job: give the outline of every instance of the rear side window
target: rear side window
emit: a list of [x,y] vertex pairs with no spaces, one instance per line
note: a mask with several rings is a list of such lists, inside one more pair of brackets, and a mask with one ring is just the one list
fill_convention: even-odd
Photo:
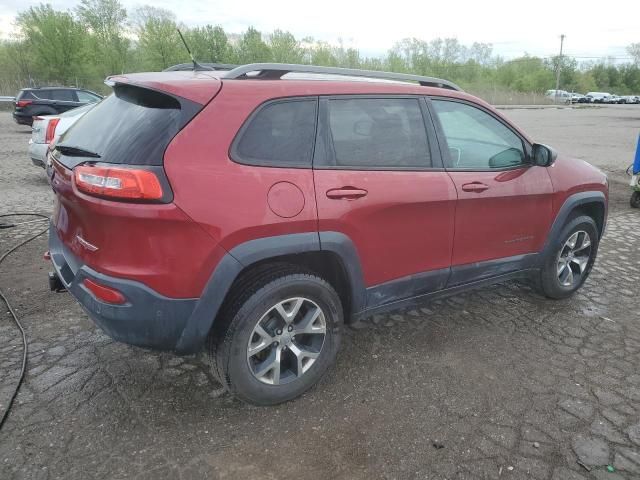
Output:
[[181,105],[176,99],[168,95],[143,88],[127,85],[115,85],[113,94],[94,106],[63,135],[58,143],[59,147],[84,150],[100,156],[101,162],[137,165],[162,165],[164,151],[171,140],[181,128]]
[[38,99],[47,100],[52,100],[52,91],[50,90],[37,90],[32,92],[34,96]]
[[73,91],[69,90],[59,89],[51,90],[51,99],[54,100],[60,101],[75,102],[76,100],[75,95],[74,97]]
[[328,104],[327,121],[328,125],[329,147],[326,155],[329,165],[362,169],[409,169],[431,167],[431,162],[425,125],[418,99],[406,98],[369,98],[351,99],[329,99]]
[[240,131],[231,148],[231,155],[234,160],[240,163],[254,165],[284,167],[311,167],[316,125],[317,99],[289,99],[275,101],[264,105],[254,113]]

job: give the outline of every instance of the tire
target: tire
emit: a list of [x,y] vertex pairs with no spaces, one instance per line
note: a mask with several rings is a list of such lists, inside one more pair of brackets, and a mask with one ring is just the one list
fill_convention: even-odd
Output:
[[[343,311],[339,296],[328,282],[309,271],[301,271],[298,267],[277,266],[266,270],[257,271],[234,289],[235,294],[224,308],[209,337],[209,355],[218,378],[229,391],[244,402],[260,406],[274,405],[296,398],[314,386],[335,362],[340,343],[343,323]],[[315,316],[315,320],[308,322],[308,326],[303,333],[303,321]],[[273,360],[279,356],[281,361],[278,365]],[[294,315],[287,320],[284,313]]]
[[[562,230],[560,235],[552,241],[552,245],[545,259],[539,278],[539,288],[542,294],[553,299],[567,298],[577,291],[585,282],[591,270],[596,257],[599,243],[599,235],[596,223],[590,216],[580,215],[570,219]],[[575,238],[574,248],[572,250],[570,241]],[[586,237],[588,241],[584,243]],[[583,245],[588,242],[588,246]]]
[[634,191],[630,199],[630,206],[633,208],[640,208],[640,191]]

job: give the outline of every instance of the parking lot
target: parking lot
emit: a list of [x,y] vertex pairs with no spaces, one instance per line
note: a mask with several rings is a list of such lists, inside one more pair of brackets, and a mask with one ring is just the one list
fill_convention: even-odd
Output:
[[[231,398],[210,375],[203,359],[150,352],[115,343],[98,330],[69,295],[49,293],[46,276],[49,266],[41,257],[47,245],[44,235],[18,251],[0,266],[0,284],[24,323],[30,341],[27,376],[6,425],[0,432],[0,479],[168,478],[274,479],[303,474],[304,479],[469,479],[482,478],[575,480],[640,478],[640,321],[637,305],[640,277],[640,211],[629,209],[625,170],[631,162],[640,128],[640,105],[615,105],[602,107],[509,109],[504,112],[538,141],[599,166],[610,175],[611,191],[609,222],[592,275],[577,296],[563,301],[547,301],[525,284],[505,284],[426,304],[422,308],[373,317],[346,331],[337,365],[313,391],[288,404],[267,408],[250,407]],[[26,152],[30,129],[13,124],[9,112],[0,112],[0,214],[24,211],[49,212],[53,199],[42,170],[32,166]],[[20,371],[21,339],[3,304],[0,308],[0,412],[5,407]],[[43,228],[43,224],[33,223],[0,232],[0,254]]]

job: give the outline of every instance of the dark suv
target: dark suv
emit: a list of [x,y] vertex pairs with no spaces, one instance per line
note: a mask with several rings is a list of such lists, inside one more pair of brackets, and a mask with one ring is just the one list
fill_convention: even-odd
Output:
[[98,94],[88,90],[69,87],[40,87],[38,88],[26,88],[21,90],[16,97],[13,115],[14,120],[19,124],[28,125],[32,125],[33,121],[33,117],[43,115],[56,115],[77,107],[100,101],[103,98]]
[[251,64],[227,71],[146,73],[108,78],[114,93],[90,111],[63,135],[50,155],[48,173],[56,198],[49,238],[49,252],[55,271],[50,274],[51,289],[67,289],[105,332],[115,339],[130,344],[190,354],[207,347],[217,376],[239,399],[256,404],[273,404],[295,398],[316,383],[337,357],[343,323],[441,296],[517,277],[531,278],[548,298],[565,298],[581,287],[592,268],[607,215],[608,182],[604,174],[582,160],[559,156],[550,148],[534,142],[492,107],[445,80],[401,74],[278,64]]

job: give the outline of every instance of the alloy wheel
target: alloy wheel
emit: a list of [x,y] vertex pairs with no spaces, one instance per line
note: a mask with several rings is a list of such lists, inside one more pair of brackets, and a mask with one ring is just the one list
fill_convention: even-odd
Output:
[[326,337],[326,318],[321,308],[310,299],[302,297],[294,297],[282,301],[271,307],[259,320],[251,333],[247,347],[247,361],[254,377],[265,384],[276,385],[286,384],[304,375],[319,357]]
[[557,267],[557,273],[560,284],[565,287],[572,287],[579,284],[590,260],[592,247],[590,235],[586,232],[581,230],[572,234],[566,241],[558,254]]

